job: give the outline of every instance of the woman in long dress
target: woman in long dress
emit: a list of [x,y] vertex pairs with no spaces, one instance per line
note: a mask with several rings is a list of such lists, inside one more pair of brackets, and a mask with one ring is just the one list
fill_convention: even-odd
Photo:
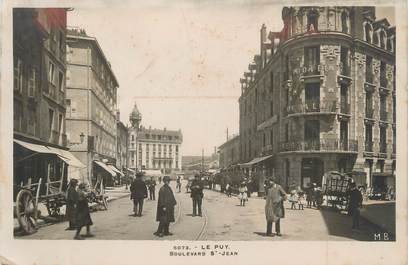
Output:
[[247,187],[245,183],[246,182],[242,182],[239,188],[239,196],[238,196],[240,200],[240,206],[245,206],[245,201],[246,201],[248,197],[247,196]]
[[275,224],[276,236],[282,236],[280,232],[280,219],[284,217],[284,208],[283,203],[286,198],[286,193],[280,185],[276,184],[274,180],[270,179],[268,184],[266,188],[266,196],[265,213],[267,224],[267,229],[266,236],[275,236],[272,232],[272,226],[274,222]]

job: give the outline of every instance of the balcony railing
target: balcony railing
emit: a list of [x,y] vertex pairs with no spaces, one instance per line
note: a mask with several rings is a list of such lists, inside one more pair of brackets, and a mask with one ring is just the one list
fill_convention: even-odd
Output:
[[318,100],[308,100],[304,102],[306,103],[295,104],[293,105],[289,105],[287,109],[288,114],[303,113],[332,113],[336,112],[336,102],[321,102]]
[[302,69],[302,74],[300,75],[306,76],[317,75],[321,75],[322,66],[319,64],[311,64],[309,65],[304,65],[304,67],[300,69]]
[[299,141],[285,142],[280,144],[280,152],[303,151],[334,151],[332,152],[346,151],[357,152],[358,148],[358,144],[357,140],[350,140],[328,139],[322,139],[318,140],[311,140]]
[[371,141],[366,141],[365,144],[365,151],[368,152],[373,152],[373,142]]
[[380,141],[380,153],[387,153],[387,145],[385,141]]

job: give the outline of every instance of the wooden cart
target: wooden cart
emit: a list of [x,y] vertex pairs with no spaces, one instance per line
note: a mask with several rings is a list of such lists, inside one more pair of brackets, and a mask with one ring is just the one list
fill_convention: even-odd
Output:
[[353,179],[346,174],[335,171],[331,171],[324,174],[322,182],[323,194],[326,198],[326,202],[327,206],[331,206],[336,209],[341,210],[346,210],[348,206],[348,193],[350,189],[350,185]]

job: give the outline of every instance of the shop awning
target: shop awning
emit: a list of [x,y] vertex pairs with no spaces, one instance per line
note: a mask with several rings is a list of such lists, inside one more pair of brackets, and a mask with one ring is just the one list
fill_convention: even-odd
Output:
[[25,148],[38,153],[42,153],[57,154],[45,146],[44,145],[40,145],[31,143],[23,142],[25,141],[15,140],[14,138],[14,143],[16,143]]
[[58,155],[58,157],[68,164],[69,165],[75,167],[82,168],[86,167],[83,163],[74,156],[71,152],[64,150],[52,147],[46,147],[48,148]]
[[263,161],[273,156],[274,155],[268,155],[270,156],[259,157],[255,158],[249,162],[241,164],[240,163],[240,167],[250,167]]
[[114,177],[116,176],[116,172],[114,171],[104,163],[100,161],[94,161],[95,163],[96,164],[101,168],[108,172],[108,173]]
[[113,165],[106,165],[109,167],[115,172],[121,176],[123,177],[124,175],[122,172]]

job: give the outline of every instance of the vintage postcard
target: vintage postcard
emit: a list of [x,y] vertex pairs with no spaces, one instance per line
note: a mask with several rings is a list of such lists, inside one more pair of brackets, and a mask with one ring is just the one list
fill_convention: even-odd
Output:
[[338,2],[198,1],[110,2],[96,1],[78,2],[5,1],[2,7],[1,36],[1,149],[0,264],[201,264],[216,263],[253,264],[407,264],[407,144],[406,140],[407,26],[407,2]]

